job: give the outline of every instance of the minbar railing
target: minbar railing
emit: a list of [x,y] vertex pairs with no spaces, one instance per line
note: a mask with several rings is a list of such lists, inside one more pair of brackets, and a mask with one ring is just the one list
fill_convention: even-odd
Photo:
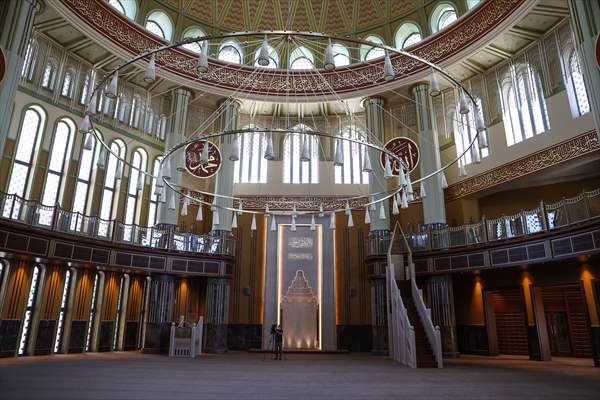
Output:
[[[489,243],[516,238],[538,233],[547,232],[588,221],[600,217],[600,188],[592,191],[585,191],[576,197],[563,199],[555,203],[546,204],[542,201],[537,208],[529,210],[523,210],[517,214],[490,219],[483,218],[480,222],[460,226],[436,228],[421,226],[417,232],[411,232],[404,234],[413,251],[425,251],[440,250]],[[390,244],[390,237],[380,236],[370,236],[367,240],[367,256],[385,255]]]
[[22,224],[28,226],[108,242],[148,248],[221,256],[235,256],[235,237],[226,234],[202,235],[178,232],[176,225],[162,224],[151,227],[145,227],[134,224],[124,224],[116,220],[108,220],[93,216],[88,216],[81,213],[67,211],[58,206],[48,206],[32,200],[27,200],[17,195],[0,192],[0,219]]

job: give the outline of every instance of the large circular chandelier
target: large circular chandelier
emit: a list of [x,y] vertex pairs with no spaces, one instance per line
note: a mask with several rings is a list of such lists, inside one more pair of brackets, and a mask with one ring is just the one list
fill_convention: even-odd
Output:
[[[351,210],[366,209],[365,222],[370,223],[370,212],[378,212],[378,218],[385,219],[387,201],[392,200],[392,213],[397,214],[399,208],[407,208],[409,201],[427,196],[421,183],[439,174],[446,181],[444,171],[470,152],[476,162],[480,160],[480,149],[487,147],[486,135],[479,135],[486,129],[482,113],[470,92],[443,68],[411,53],[378,43],[312,32],[266,31],[262,32],[235,32],[227,34],[189,38],[145,51],[120,64],[97,82],[87,101],[85,115],[79,127],[81,133],[87,134],[85,146],[91,147],[92,135],[101,143],[103,150],[117,159],[119,163],[139,170],[138,177],[147,176],[156,180],[155,194],[164,202],[169,191],[183,199],[184,204],[206,205],[213,210],[221,209],[233,212],[233,218],[242,213],[269,215],[274,227],[276,214],[291,215],[293,224],[297,215],[310,215],[314,224],[315,216],[330,216],[334,228],[335,213],[347,213],[351,222]],[[97,112],[97,100],[101,94],[109,98],[117,98],[119,77],[124,68],[132,64],[145,69],[144,81],[155,82],[157,67],[167,69],[170,63],[186,63],[199,74],[219,74],[219,64],[212,62],[210,43],[233,38],[244,46],[256,48],[256,67],[240,66],[246,70],[251,69],[223,103],[183,141],[166,150],[160,164],[160,172],[155,176],[137,168],[110,148],[96,132],[93,115]],[[273,201],[261,200],[250,209],[243,207],[243,201],[240,197],[193,189],[204,198],[193,197],[180,185],[173,181],[172,160],[176,160],[177,170],[183,172],[190,161],[204,166],[209,163],[209,149],[221,139],[229,136],[233,137],[230,154],[221,154],[232,162],[240,159],[239,136],[250,133],[263,134],[267,142],[263,157],[268,160],[275,159],[273,140],[283,136],[297,136],[300,143],[300,162],[309,162],[314,155],[308,150],[311,138],[320,138],[319,143],[329,140],[334,151],[333,166],[343,166],[345,161],[341,148],[344,141],[364,149],[360,169],[371,177],[375,168],[382,168],[385,190],[340,198],[338,206],[330,207],[322,204],[316,209],[298,209],[296,203],[274,208]],[[356,74],[370,74],[360,78],[381,81],[381,91],[408,98],[390,85],[396,78],[402,62],[421,63],[424,70],[429,70],[429,96],[441,95],[439,76],[458,92],[457,115],[474,113],[475,133],[469,143],[465,143],[463,152],[446,164],[426,175],[413,180],[405,160],[386,148],[384,144],[352,111],[345,100],[349,95],[337,93],[330,81],[337,78],[336,71],[352,71]],[[210,129],[233,101],[256,100],[257,94],[246,89],[253,83],[267,75],[283,75],[287,84],[277,96],[277,102],[290,109],[296,104],[309,103],[315,99],[307,94],[299,95],[293,89],[294,79],[310,80],[319,90],[318,99],[337,103],[355,126],[362,126],[357,137],[338,136],[319,129],[298,129],[289,125],[273,124],[264,128],[241,129],[233,127],[217,131]],[[322,68],[309,69],[270,69],[272,49],[289,54],[292,47],[308,49],[320,57]],[[344,43],[354,47],[367,46],[380,52],[380,58],[363,63],[365,68],[347,65],[336,66],[333,43]],[[161,57],[167,52],[177,49],[190,53],[184,47],[194,44],[200,50],[193,58]],[[369,156],[369,149],[380,154],[383,161],[381,166]],[[186,149],[192,144],[199,150],[197,154],[186,154]],[[394,119],[394,115],[382,107],[382,111]],[[218,204],[217,199],[222,199],[231,205]],[[413,188],[421,186],[418,191]]]

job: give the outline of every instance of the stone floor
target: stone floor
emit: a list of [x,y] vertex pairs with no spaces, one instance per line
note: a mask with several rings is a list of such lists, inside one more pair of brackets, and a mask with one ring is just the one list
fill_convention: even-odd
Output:
[[460,398],[465,399],[600,399],[600,369],[592,367],[591,360],[573,359],[558,359],[550,363],[533,362],[521,357],[464,357],[448,361],[443,370],[429,369],[413,370],[401,367],[383,357],[366,354],[299,354],[287,355],[285,361],[273,361],[261,354],[235,353],[202,356],[198,359],[171,359],[164,356],[129,353],[112,353],[47,356],[0,359],[0,399],[141,399],[145,400],[198,399],[367,399],[377,398],[400,399]]

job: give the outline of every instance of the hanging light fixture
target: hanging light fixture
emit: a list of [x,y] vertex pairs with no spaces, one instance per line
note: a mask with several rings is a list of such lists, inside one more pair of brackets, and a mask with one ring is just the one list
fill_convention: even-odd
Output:
[[330,215],[330,221],[329,228],[332,230],[336,229],[335,213],[333,211]]
[[141,191],[143,188],[143,175],[141,171],[138,171],[137,181],[136,188],[137,191]]
[[172,211],[176,210],[176,206],[175,197],[176,196],[175,192],[171,192],[171,195],[169,201],[168,209]]
[[171,180],[172,177],[171,172],[171,167],[170,162],[171,160],[169,159],[164,162],[163,167],[161,170],[162,173],[162,177],[166,180]]
[[464,177],[468,175],[467,174],[464,163],[462,157],[460,160],[459,158],[458,165],[459,175],[460,177]]
[[421,182],[420,188],[419,191],[419,196],[422,200],[423,199],[425,198],[427,194],[426,193],[424,182]]
[[398,176],[399,186],[403,187],[403,188],[407,186],[408,184],[407,179],[406,181],[406,176],[402,167],[400,167]]
[[320,203],[319,208],[319,214],[318,214],[321,219],[324,215],[323,203]]
[[369,206],[365,207],[365,211],[364,224],[369,225],[371,222],[369,207],[367,207]]
[[209,150],[210,142],[207,140],[205,140],[203,146],[201,153],[200,164],[203,166],[207,166],[209,163]]
[[382,201],[378,204],[380,204],[379,211],[379,218],[380,220],[384,220],[386,219],[386,215],[384,205],[384,201]]
[[96,113],[97,109],[97,97],[95,91],[91,96],[89,100],[89,102],[86,108],[86,114],[92,115]]
[[486,131],[481,131],[478,136],[479,148],[482,149],[489,147],[489,145]]
[[258,65],[263,66],[261,67],[266,67],[268,66],[270,62],[269,49],[269,45],[267,39],[267,38],[266,34],[260,48],[259,55],[257,61]]
[[265,159],[270,161],[274,159],[275,159],[275,157],[273,147],[273,142],[272,133],[267,134],[267,140],[265,149],[264,156]]
[[233,162],[238,161],[240,158],[240,152],[239,139],[236,134],[232,142],[231,151],[229,156],[229,160]]
[[408,196],[406,190],[404,190],[402,191],[401,200],[401,208],[403,209],[407,209],[408,207]]
[[413,188],[412,181],[410,177],[410,174],[407,170],[405,177],[406,175],[406,180],[407,184],[406,186],[408,194],[413,194]]
[[372,211],[376,211],[376,205],[374,196],[371,196],[370,199],[370,210]]
[[441,187],[442,189],[446,189],[448,187],[448,183],[446,178],[445,173],[446,172],[442,171],[441,176]]
[[152,54],[146,69],[144,77],[144,81],[150,84],[155,82],[156,76],[155,55],[156,54]]
[[104,147],[102,146],[100,150],[99,156],[97,162],[97,167],[100,169],[105,169],[106,163],[106,151]]
[[470,110],[469,103],[468,103],[466,98],[465,91],[461,88],[459,88],[459,110],[460,114],[468,114]]
[[117,97],[118,83],[118,70],[113,73],[113,74],[110,80],[109,84],[105,89],[104,93],[106,97],[110,99],[114,99]]
[[345,213],[346,215],[350,215],[351,211],[350,206],[348,201],[346,201],[345,208]]
[[398,215],[399,213],[399,209],[398,204],[397,195],[395,195],[393,196],[392,205],[392,214],[394,215]]
[[177,171],[181,172],[185,171],[186,167],[187,160],[186,157],[186,151],[184,146],[180,151],[179,154],[179,162],[176,168]]
[[296,219],[295,215],[292,215],[291,220],[291,226],[290,230],[294,232],[296,231]]
[[350,227],[354,227],[353,217],[351,211],[348,215],[348,219],[347,226]]
[[389,54],[390,53],[386,50],[385,49],[384,70],[384,78],[386,81],[390,81],[394,79],[395,75],[394,71]]
[[91,128],[91,124],[90,117],[88,114],[86,114],[81,121],[79,125],[79,132],[81,133],[85,133],[89,132]]
[[198,210],[196,216],[196,221],[201,222],[199,221],[203,221],[203,205],[204,204],[200,203],[198,205]]
[[238,226],[237,219],[237,215],[238,214],[234,213],[233,214],[231,226],[232,229],[236,229]]
[[242,215],[243,213],[243,201],[241,200],[240,199],[238,208],[236,212],[238,215]]
[[474,143],[473,147],[472,145],[471,148],[472,158],[474,163],[479,164],[481,161],[481,157],[480,148],[478,143]]
[[116,172],[115,171],[115,176],[117,179],[121,179],[123,174],[123,163],[120,159],[117,163]]
[[163,169],[160,169],[158,174],[156,178],[155,187],[161,188],[164,187],[163,174]]
[[440,96],[441,92],[439,81],[435,69],[431,68],[430,80],[429,87],[429,92],[430,96],[435,97]]
[[336,146],[334,158],[334,166],[343,166],[344,162],[344,158],[343,153],[342,144],[340,139],[336,139]]
[[300,161],[303,162],[308,162],[311,160],[310,147],[309,136],[306,134],[304,134],[302,139],[301,140],[301,144]]
[[477,107],[476,110],[475,123],[476,129],[478,132],[482,132],[486,130],[485,122],[484,119],[483,114],[480,107]]
[[271,222],[270,231],[275,232],[277,228],[276,219],[275,215],[271,215]]
[[212,224],[217,226],[220,225],[220,216],[218,208],[211,211],[213,212],[212,213],[213,218],[212,222],[214,223]]
[[162,188],[158,186],[155,186],[154,191],[155,192],[153,192],[155,196],[160,196],[162,192]]
[[196,69],[198,73],[204,73],[208,72],[209,67],[208,62],[208,41],[204,40],[202,44],[202,48],[200,54],[199,53]]
[[188,215],[188,203],[189,201],[187,197],[184,197],[183,203],[181,208],[180,215],[184,217]]
[[314,214],[312,215],[311,216],[310,230],[312,231],[315,231],[316,230],[316,226]]
[[369,149],[367,148],[366,147],[363,153],[364,155],[363,160],[362,171],[368,173],[372,172],[372,166],[369,153]]
[[93,145],[94,143],[93,136],[90,132],[88,135],[87,133],[86,139],[84,145],[84,150],[90,151],[93,150]]
[[386,154],[385,158],[384,169],[384,179],[390,179],[394,176],[393,175],[391,167],[391,163],[388,155]]
[[250,231],[256,231],[257,227],[256,219],[256,215],[254,212],[252,215],[252,220],[250,229],[252,230]]
[[335,61],[334,57],[333,46],[331,42],[331,39],[329,39],[329,42],[324,51],[324,69],[329,71],[335,69]]

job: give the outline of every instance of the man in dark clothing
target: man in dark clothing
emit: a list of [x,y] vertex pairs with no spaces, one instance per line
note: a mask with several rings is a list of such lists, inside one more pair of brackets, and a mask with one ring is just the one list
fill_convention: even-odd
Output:
[[280,325],[278,325],[274,328],[273,332],[274,342],[274,355],[276,360],[282,360],[282,349],[283,331]]

